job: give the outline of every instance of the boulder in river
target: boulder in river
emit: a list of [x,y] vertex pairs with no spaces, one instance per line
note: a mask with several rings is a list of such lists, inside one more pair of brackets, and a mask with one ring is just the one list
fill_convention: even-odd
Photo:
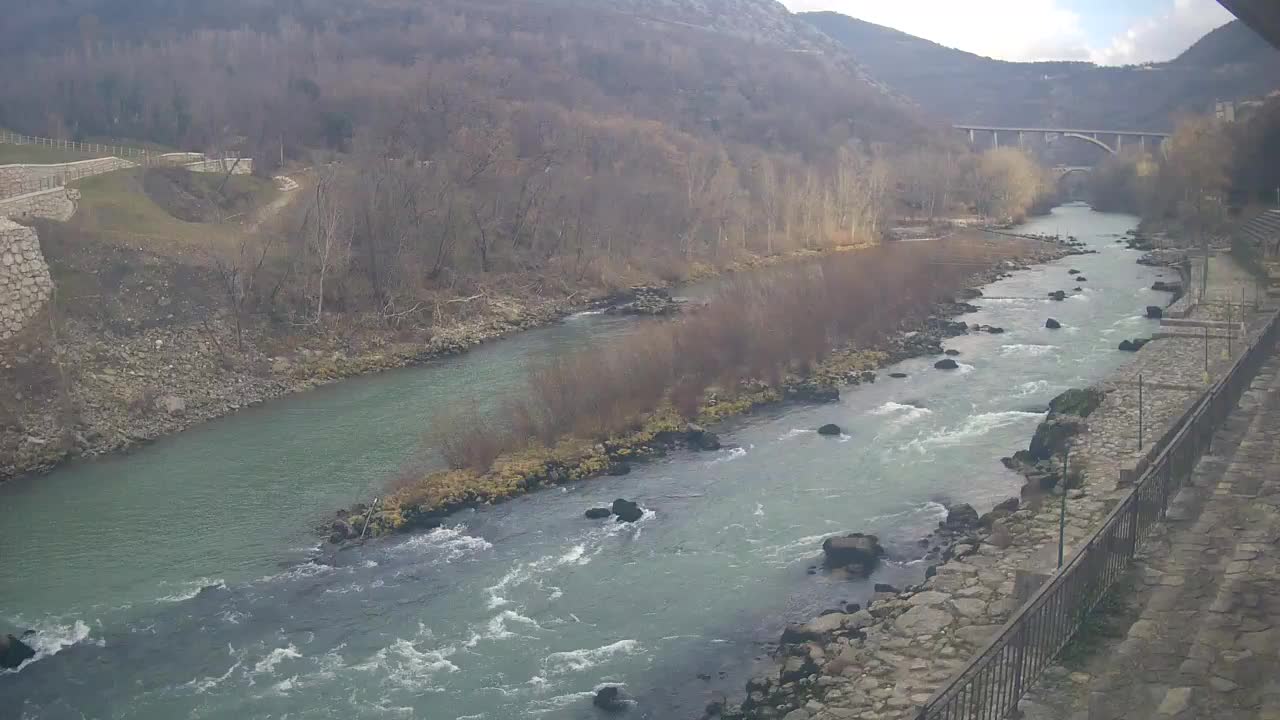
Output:
[[1076,282],[1083,283],[1088,282],[1087,278],[1081,275],[1075,278]]
[[838,436],[842,434],[841,428],[835,424],[826,424],[817,429],[818,434],[825,436]]
[[960,350],[950,349],[945,350],[945,354],[952,357],[961,355]]
[[7,669],[14,669],[18,667],[25,661],[35,656],[35,651],[20,639],[11,634],[0,637],[0,668]]
[[635,522],[639,520],[643,517],[643,511],[637,503],[623,499],[616,499],[612,504],[611,510],[613,514],[617,516],[618,520],[624,522]]
[[606,686],[597,691],[592,701],[593,706],[610,713],[619,713],[628,709],[629,705],[620,688],[615,686]]
[[357,537],[359,533],[346,520],[338,519],[333,522],[331,528],[330,542],[336,544],[343,542],[343,541]]
[[631,465],[625,462],[611,462],[606,471],[606,474],[610,476],[624,476],[629,474],[632,470]]
[[713,451],[721,448],[721,444],[717,435],[708,431],[696,424],[690,423],[686,428],[685,439],[689,446],[697,450],[708,451]]
[[977,525],[979,519],[979,515],[973,507],[966,503],[954,505],[947,508],[948,512],[943,525],[946,529],[957,531],[965,530],[973,527]]
[[1119,350],[1129,352],[1137,352],[1151,340],[1146,339],[1137,339],[1133,340],[1123,340],[1119,345]]
[[1044,461],[1063,454],[1072,439],[1083,430],[1083,424],[1079,419],[1068,416],[1052,417],[1039,425],[1030,443],[1029,452],[1031,459],[1036,462]]
[[621,293],[615,296],[613,304],[606,310],[606,314],[639,315],[659,316],[673,314],[681,309],[682,305],[680,301],[673,298],[665,288],[643,287],[636,287],[625,293]]
[[889,374],[889,377],[895,379],[904,379],[908,377],[907,373],[895,372]]
[[1048,297],[1056,301],[1063,301],[1066,299],[1066,295],[1065,291],[1058,290],[1060,291],[1055,291],[1048,294]]
[[1156,306],[1146,306],[1146,317],[1150,319],[1163,319],[1163,308]]
[[825,565],[834,568],[845,568],[865,577],[871,572],[885,553],[876,536],[859,533],[854,533],[846,536],[829,538],[824,541],[823,546]]
[[934,368],[941,370],[956,370],[959,366],[955,360],[948,358],[935,362]]
[[832,385],[824,384],[810,380],[789,385],[784,389],[787,399],[803,402],[825,403],[838,401],[840,396],[838,388]]
[[998,504],[989,512],[980,517],[978,523],[979,527],[989,530],[997,520],[1004,518],[1017,511],[1020,506],[1020,500],[1016,497],[1011,497]]
[[1104,391],[1094,388],[1075,388],[1065,391],[1051,400],[1049,405],[1050,413],[1057,415],[1065,414],[1087,417],[1099,407],[1105,401],[1106,395]]
[[1067,271],[1069,275],[1079,275],[1080,273],[1081,272],[1077,269],[1071,269]]
[[1059,321],[1053,318],[1046,319],[1045,328],[1053,330],[1060,329],[1062,327]]
[[601,519],[609,517],[613,514],[610,508],[599,507],[601,508],[592,508],[585,511],[584,516],[589,519]]

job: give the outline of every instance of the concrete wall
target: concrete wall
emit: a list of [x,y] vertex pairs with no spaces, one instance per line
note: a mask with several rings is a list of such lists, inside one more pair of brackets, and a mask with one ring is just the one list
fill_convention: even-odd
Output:
[[22,330],[32,317],[36,315],[48,300],[53,290],[52,280],[42,254],[35,231],[4,218],[0,218],[0,340],[6,340]]
[[188,170],[194,172],[216,173],[231,170],[233,175],[245,175],[253,173],[253,162],[251,158],[241,158],[237,164],[237,158],[226,158],[219,160],[206,160],[190,163],[183,166]]
[[5,198],[47,188],[49,182],[69,181],[135,166],[133,162],[115,157],[109,157],[61,164],[26,164],[0,165],[0,198]]
[[0,199],[0,218],[15,218],[24,219],[39,218],[65,222],[71,218],[75,210],[75,201],[79,199],[79,191],[71,188],[57,187],[52,189]]

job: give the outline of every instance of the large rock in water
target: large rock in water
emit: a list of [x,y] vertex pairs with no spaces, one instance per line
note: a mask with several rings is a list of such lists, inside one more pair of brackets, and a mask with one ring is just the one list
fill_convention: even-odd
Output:
[[602,508],[592,508],[585,511],[584,516],[589,519],[601,519],[606,518],[612,515],[612,510],[609,508]]
[[611,511],[621,522],[635,522],[639,520],[643,517],[643,511],[637,503],[623,499],[616,499],[612,504]]
[[618,713],[627,710],[628,704],[622,693],[621,689],[615,686],[606,686],[597,691],[593,699],[592,704],[596,707],[607,712],[614,713]]
[[9,634],[0,638],[0,668],[7,669],[16,669],[25,661],[35,656],[35,651],[14,635]]
[[1146,306],[1146,317],[1150,319],[1163,319],[1163,309],[1158,306]]
[[953,370],[958,369],[959,365],[956,361],[950,358],[946,358],[935,363],[934,368],[941,370]]
[[869,575],[886,551],[880,545],[876,536],[859,533],[854,533],[847,536],[830,538],[823,542],[824,559],[826,566],[834,568],[845,568],[863,576]]
[[704,451],[713,451],[721,448],[721,444],[717,435],[708,431],[696,424],[691,423],[686,426],[685,438],[688,445],[694,449]]
[[1083,430],[1083,425],[1078,419],[1070,417],[1052,417],[1039,425],[1030,443],[1029,454],[1033,461],[1039,462],[1062,455],[1071,440]]
[[1053,330],[1060,329],[1062,327],[1059,321],[1053,318],[1046,319],[1045,328]]
[[826,424],[817,429],[818,434],[826,436],[838,436],[842,434],[841,428],[835,424]]
[[969,504],[960,504],[948,507],[948,512],[947,517],[943,524],[947,529],[959,531],[968,529],[977,525],[979,520],[979,516],[975,509]]
[[1055,414],[1066,414],[1087,417],[1097,409],[1105,401],[1106,395],[1103,391],[1095,388],[1087,388],[1083,389],[1069,389],[1050,401],[1050,413]]

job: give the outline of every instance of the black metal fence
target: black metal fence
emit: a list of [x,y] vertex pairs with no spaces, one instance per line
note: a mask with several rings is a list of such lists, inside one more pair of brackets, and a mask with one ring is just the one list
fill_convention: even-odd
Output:
[[1139,539],[1166,514],[1170,498],[1187,482],[1200,458],[1208,451],[1215,431],[1233,409],[1276,344],[1280,315],[1273,316],[1255,342],[1246,348],[1225,377],[1218,381],[1181,417],[1131,491],[1073,557],[1022,606],[1003,627],[996,637],[918,711],[917,720],[997,720],[1009,716],[1026,690],[1079,630],[1086,617],[1132,561]]

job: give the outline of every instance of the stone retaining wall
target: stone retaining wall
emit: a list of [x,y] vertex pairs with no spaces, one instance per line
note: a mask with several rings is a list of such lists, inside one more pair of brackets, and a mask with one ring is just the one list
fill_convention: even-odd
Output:
[[22,164],[0,165],[0,198],[24,194],[41,189],[41,183],[65,180],[69,181],[135,166],[133,162],[116,157],[108,157],[61,164]]
[[4,218],[0,218],[0,340],[5,340],[20,332],[30,319],[41,309],[52,293],[53,283],[41,251],[35,231]]
[[75,201],[79,199],[79,191],[71,188],[56,187],[51,189],[0,199],[0,218],[39,218],[65,222],[71,218],[75,210]]

